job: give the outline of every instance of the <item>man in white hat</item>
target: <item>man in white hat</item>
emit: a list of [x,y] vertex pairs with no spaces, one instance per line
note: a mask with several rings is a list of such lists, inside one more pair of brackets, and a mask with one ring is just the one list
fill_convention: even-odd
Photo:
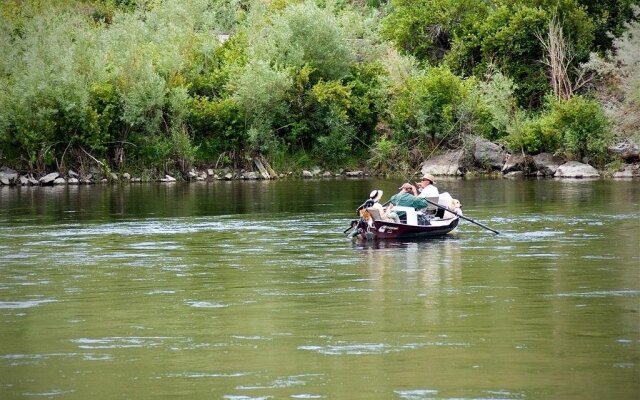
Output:
[[413,195],[421,198],[434,197],[439,197],[439,192],[435,185],[435,177],[430,174],[424,174],[421,180],[418,184],[419,190],[413,185],[409,183],[405,183],[399,188],[401,191],[405,190],[413,193]]
[[439,197],[439,191],[435,185],[435,178],[433,175],[426,173],[422,178],[418,185],[421,188],[418,197],[424,198],[431,197]]

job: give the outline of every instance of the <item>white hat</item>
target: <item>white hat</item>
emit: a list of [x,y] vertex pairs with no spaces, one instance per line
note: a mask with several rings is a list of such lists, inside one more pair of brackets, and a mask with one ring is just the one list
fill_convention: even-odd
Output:
[[433,184],[435,185],[436,181],[435,182],[435,177],[433,175],[426,173],[428,174],[423,175],[422,180],[428,180]]
[[370,199],[371,199],[376,202],[379,201],[383,194],[383,191],[381,190],[375,189],[377,190],[373,190],[370,194]]

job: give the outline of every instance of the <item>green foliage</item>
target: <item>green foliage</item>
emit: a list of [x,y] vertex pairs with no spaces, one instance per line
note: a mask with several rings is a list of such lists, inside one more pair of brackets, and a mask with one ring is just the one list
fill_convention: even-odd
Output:
[[550,152],[561,152],[569,157],[580,160],[588,156],[596,165],[603,165],[606,160],[607,148],[611,141],[611,130],[603,110],[598,103],[593,100],[581,96],[577,96],[565,101],[549,99],[545,110],[538,118],[529,118],[518,124],[518,128],[513,130],[508,140],[511,147],[515,149],[521,148],[529,153]]
[[606,158],[607,147],[611,141],[610,127],[603,110],[599,104],[593,100],[587,99],[581,96],[576,96],[566,101],[556,101],[552,103],[551,110],[552,123],[557,133],[562,139],[562,144],[564,151],[578,159],[588,157],[598,165],[603,165]]
[[484,136],[491,140],[499,139],[507,134],[517,109],[516,101],[514,94],[517,87],[512,80],[499,72],[493,72],[488,80],[479,84],[479,90],[486,106],[487,110],[490,114],[490,123],[493,128],[490,136]]
[[248,137],[242,135],[244,128],[244,118],[239,104],[231,98],[220,100],[211,100],[205,97],[197,97],[191,100],[187,121],[192,130],[194,137],[194,142],[199,143],[198,158],[205,160],[211,160],[216,158],[218,154],[244,148]]
[[[380,137],[374,144],[371,149],[370,156],[367,163],[373,169],[385,172],[396,171],[400,169],[404,170],[408,170],[408,166],[407,161],[409,157],[407,148],[392,140],[390,140],[384,137]],[[404,166],[404,168],[398,168],[398,166]]]
[[[344,164],[372,149],[370,163],[381,168],[408,168],[428,147],[460,145],[464,134],[479,135],[531,151],[555,151],[602,161],[609,133],[602,112],[593,101],[581,97],[564,102],[542,101],[550,89],[543,62],[544,52],[538,35],[545,36],[550,18],[557,15],[570,46],[570,78],[574,78],[573,67],[586,60],[591,50],[606,51],[614,39],[601,34],[607,30],[620,37],[624,26],[634,34],[615,41],[620,72],[610,82],[620,82],[625,131],[637,131],[636,106],[640,97],[637,75],[637,25],[624,25],[633,18],[633,0],[513,0],[403,0],[358,2],[298,0],[260,1],[232,0],[91,0],[30,1],[8,0],[0,3],[0,157],[35,168],[44,169],[72,162],[72,155],[89,153],[96,158],[113,162],[119,169],[127,162],[163,169],[176,165],[183,171],[195,162],[247,160],[246,155],[260,152],[285,165],[287,155],[305,164]],[[392,47],[384,38],[394,41],[401,53]]]
[[469,95],[468,84],[445,67],[429,68],[425,73],[410,77],[403,86],[399,88],[390,106],[392,122],[396,129],[395,141],[400,142],[408,141],[423,144],[429,143],[434,145],[443,140],[460,132],[458,124],[460,119],[463,106]]
[[489,6],[485,0],[391,0],[393,12],[386,17],[383,22],[383,34],[405,52],[414,55],[420,60],[433,64],[438,64],[450,49],[455,38],[463,35],[475,25],[486,17],[489,11]]
[[257,30],[254,37],[250,39],[249,55],[252,60],[263,62],[276,69],[291,67],[298,70],[307,64],[314,70],[311,77],[312,83],[322,79],[332,80],[344,77],[347,74],[352,58],[336,19],[329,10],[319,8],[311,0],[303,3],[290,5],[281,12],[274,15],[266,22],[262,29]]

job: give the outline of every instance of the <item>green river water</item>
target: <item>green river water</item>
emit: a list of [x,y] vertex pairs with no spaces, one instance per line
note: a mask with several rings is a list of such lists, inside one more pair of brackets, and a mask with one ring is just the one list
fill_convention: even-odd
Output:
[[194,183],[190,184],[28,188],[0,187],[0,399],[474,399],[640,399],[640,185],[637,181],[537,180],[442,180],[437,186],[462,201],[465,215],[502,232],[497,236],[464,220],[447,238],[405,242],[353,243],[342,233],[372,189],[383,189],[387,200],[401,181],[353,180]]

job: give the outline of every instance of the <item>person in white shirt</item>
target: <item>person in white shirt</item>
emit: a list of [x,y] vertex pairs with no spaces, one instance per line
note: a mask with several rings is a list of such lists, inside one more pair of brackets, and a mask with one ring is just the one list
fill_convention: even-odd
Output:
[[413,192],[413,195],[421,198],[434,197],[439,197],[439,192],[435,184],[435,177],[430,174],[425,174],[422,178],[418,185],[419,189],[409,183],[404,183],[401,189],[406,187]]
[[435,184],[435,177],[430,174],[425,174],[417,185],[421,188],[418,197],[424,198],[429,197],[439,197],[439,192]]

